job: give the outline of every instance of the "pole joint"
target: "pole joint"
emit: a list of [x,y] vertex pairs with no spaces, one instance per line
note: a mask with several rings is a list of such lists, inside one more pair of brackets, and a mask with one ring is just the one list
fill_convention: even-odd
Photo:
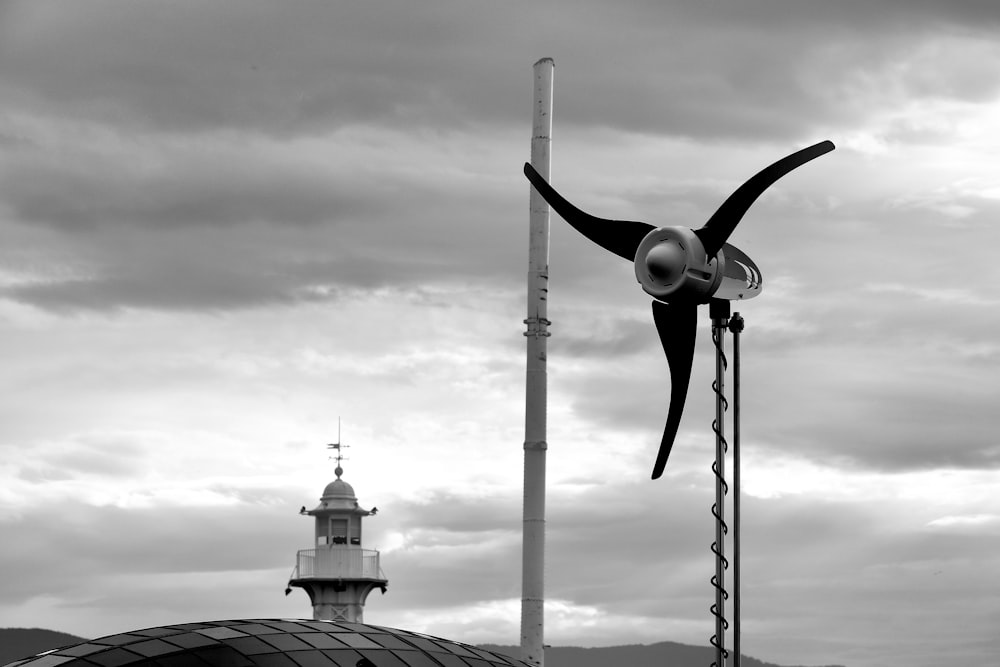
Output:
[[523,335],[527,337],[550,337],[551,333],[546,330],[546,327],[551,325],[553,323],[548,319],[535,316],[537,317],[530,317],[522,321],[527,325],[527,331],[523,332]]

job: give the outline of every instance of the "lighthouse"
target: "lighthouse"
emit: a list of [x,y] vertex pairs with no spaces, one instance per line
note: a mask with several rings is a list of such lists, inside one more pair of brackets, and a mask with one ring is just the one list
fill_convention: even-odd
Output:
[[371,591],[377,588],[384,594],[388,582],[380,567],[379,551],[363,548],[362,518],[375,514],[378,509],[367,510],[360,507],[353,487],[342,479],[340,443],[328,446],[337,450],[336,479],[325,487],[319,504],[312,510],[301,509],[300,514],[315,517],[314,547],[298,551],[296,565],[286,591],[286,595],[294,585],[308,592],[313,608],[313,619],[362,623],[365,600]]

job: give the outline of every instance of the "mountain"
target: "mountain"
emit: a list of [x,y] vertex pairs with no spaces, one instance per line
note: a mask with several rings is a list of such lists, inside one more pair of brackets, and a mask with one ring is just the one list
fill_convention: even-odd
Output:
[[[670,642],[662,642],[649,645],[628,645],[592,648],[568,647],[550,647],[545,650],[545,667],[607,667],[611,665],[620,665],[630,667],[705,667],[713,662],[715,657],[715,649],[710,647],[694,646]],[[483,648],[516,658],[520,657],[520,649],[516,646],[481,645]],[[780,667],[772,663],[765,662],[744,655],[741,662],[741,667]]]
[[83,642],[85,639],[70,634],[37,628],[28,629],[24,628],[0,628],[0,665],[4,665],[10,662],[52,649]]

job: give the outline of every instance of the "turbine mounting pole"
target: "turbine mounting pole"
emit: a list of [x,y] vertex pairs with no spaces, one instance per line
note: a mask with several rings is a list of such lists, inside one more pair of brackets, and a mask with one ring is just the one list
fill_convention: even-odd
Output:
[[739,312],[735,312],[729,322],[729,330],[733,335],[733,385],[732,389],[733,409],[733,427],[732,438],[733,460],[733,601],[732,606],[734,667],[740,667],[741,661],[741,533],[741,468],[740,445],[740,335],[744,328],[744,321]]
[[[534,187],[530,187],[530,202],[529,259],[526,330],[527,344],[524,461],[521,634],[520,643],[523,661],[540,667],[544,664],[544,564],[547,382],[546,357],[549,320],[547,316],[549,238],[549,205]],[[531,164],[539,174],[549,179],[554,61],[550,58],[543,58],[534,64],[533,123],[531,145]]]
[[709,305],[712,324],[712,335],[716,350],[716,378],[713,384],[713,389],[716,396],[716,416],[712,426],[716,439],[715,459],[712,468],[716,478],[716,501],[711,510],[716,520],[715,540],[711,548],[716,557],[715,573],[711,580],[715,593],[715,601],[710,610],[715,619],[715,633],[709,642],[715,647],[716,657],[712,667],[725,667],[729,654],[725,647],[725,634],[729,624],[725,617],[726,605],[729,595],[725,588],[728,562],[725,556],[725,544],[728,527],[725,521],[725,498],[729,487],[725,479],[725,458],[728,447],[725,438],[725,411],[728,406],[724,391],[724,380],[727,364],[724,349],[724,335],[728,325],[731,310],[729,300],[712,299]]

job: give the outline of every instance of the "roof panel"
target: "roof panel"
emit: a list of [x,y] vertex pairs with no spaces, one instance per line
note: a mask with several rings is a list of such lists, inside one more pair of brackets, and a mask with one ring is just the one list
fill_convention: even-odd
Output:
[[316,648],[324,649],[331,648],[344,648],[345,644],[334,635],[318,632],[313,633],[305,633],[294,635],[298,638]]
[[118,634],[91,640],[93,642],[113,646],[132,643],[133,642],[145,639],[143,636],[125,633],[123,634]]
[[[141,656],[121,648],[115,648],[104,652],[93,654],[86,659],[92,662],[107,667],[117,667],[135,662],[141,658]],[[32,663],[33,666],[37,663]]]
[[216,639],[223,639],[235,637],[242,637],[247,636],[246,634],[228,627],[215,627],[196,630],[195,632],[202,635]]
[[301,650],[312,648],[311,646],[291,634],[276,634],[272,635],[263,635],[258,638],[282,651]]
[[440,665],[424,652],[416,650],[399,650],[397,651],[392,651],[393,655],[405,662],[410,667],[440,667]]
[[178,648],[173,645],[158,639],[151,639],[151,640],[135,643],[128,646],[129,650],[133,651],[147,657],[153,657],[170,653],[177,652]]
[[109,646],[85,642],[87,643],[78,644],[74,646],[69,646],[58,650],[56,654],[70,656],[81,656],[88,655],[97,651],[106,650]]
[[402,638],[396,635],[384,633],[379,634],[367,633],[362,635],[374,641],[378,644],[387,648],[394,649],[400,649],[413,650],[414,646],[406,641]]
[[250,659],[258,667],[298,667],[296,663],[283,653],[274,653],[270,654],[263,654],[254,656]]
[[174,626],[172,627],[157,627],[140,630],[130,631],[129,634],[146,636],[149,637],[159,637],[167,635],[176,634],[185,630]]
[[282,621],[266,621],[267,625],[283,631],[295,633],[309,631],[314,631],[314,629],[294,622]]
[[359,652],[349,649],[328,649],[322,651],[324,655],[330,658],[340,667],[355,667],[362,658]]
[[336,637],[352,648],[381,648],[379,645],[370,639],[360,634],[352,633],[342,633],[337,635]]
[[408,667],[407,663],[402,660],[390,651],[385,649],[374,650],[368,649],[362,649],[359,652],[377,667]]
[[467,667],[467,665],[459,656],[449,653],[435,653],[431,656],[445,667]]
[[273,628],[262,623],[249,623],[231,626],[232,629],[252,635],[269,634],[273,634],[283,632],[277,628]]
[[276,653],[280,650],[254,637],[238,637],[224,640],[225,644],[245,655],[249,656],[268,653]]
[[218,644],[218,641],[210,637],[200,634],[196,631],[165,637],[163,641],[170,643],[179,647],[187,649]]
[[299,667],[338,667],[331,659],[324,655],[322,651],[314,649],[306,651],[293,651],[286,653]]
[[338,631],[343,630],[331,621],[314,620],[316,621],[298,621],[297,624],[323,632]]

